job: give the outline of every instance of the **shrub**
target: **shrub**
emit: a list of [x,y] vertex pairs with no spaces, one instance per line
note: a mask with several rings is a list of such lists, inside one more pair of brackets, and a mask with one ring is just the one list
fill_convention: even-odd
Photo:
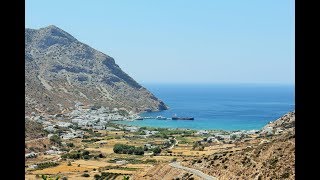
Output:
[[74,144],[72,143],[67,143],[66,145],[69,147],[74,147]]
[[104,155],[100,153],[98,156],[100,158],[105,158],[105,156]]
[[161,149],[158,147],[156,147],[152,149],[153,153],[156,154],[157,154],[161,153]]
[[52,162],[43,162],[45,163],[41,163],[37,164],[37,168],[35,169],[44,169],[50,167],[58,166],[59,164],[60,163]]
[[57,135],[56,134],[52,136],[51,135],[50,140],[51,142],[61,145],[61,138]]
[[128,154],[143,155],[144,153],[144,148],[142,147],[137,147],[124,144],[115,144],[113,150],[115,153],[120,154]]
[[96,180],[101,179],[101,176],[99,174],[95,174],[94,177]]
[[82,154],[83,156],[91,154],[90,153],[90,152],[86,150],[82,152]]
[[90,177],[90,175],[86,173],[85,173],[80,176],[84,177]]
[[72,166],[71,162],[69,160],[67,165],[69,166]]
[[72,153],[67,153],[62,155],[61,158],[65,158],[66,160],[66,158],[71,159],[80,159],[81,155],[79,152],[70,152]]
[[45,175],[43,175],[41,176],[43,180],[47,180],[47,176]]
[[234,134],[232,135],[231,135],[230,139],[235,140],[237,136]]
[[289,178],[290,175],[289,172],[286,172],[282,174],[281,177],[282,178],[284,179]]

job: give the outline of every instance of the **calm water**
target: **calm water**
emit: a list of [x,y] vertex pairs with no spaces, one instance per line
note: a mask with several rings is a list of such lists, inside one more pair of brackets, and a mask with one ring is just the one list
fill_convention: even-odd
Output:
[[260,129],[267,123],[280,117],[289,111],[293,111],[295,107],[294,98],[294,85],[207,85],[182,85],[146,84],[144,86],[160,99],[164,101],[170,108],[169,110],[158,112],[144,113],[140,116],[150,116],[154,117],[161,115],[170,118],[175,114],[178,116],[191,116],[196,119],[192,121],[184,120],[159,120],[153,119],[137,120],[132,122],[124,121],[119,123],[138,126],[160,127],[173,128],[206,129],[239,130]]

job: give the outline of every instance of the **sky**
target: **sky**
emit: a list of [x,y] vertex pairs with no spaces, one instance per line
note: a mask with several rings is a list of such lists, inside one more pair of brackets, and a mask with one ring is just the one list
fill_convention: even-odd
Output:
[[69,0],[56,0],[52,1],[34,0],[26,0],[26,28],[36,29],[50,25],[55,25],[69,33],[82,42],[114,58],[116,62],[122,69],[139,83],[253,83],[294,84],[295,75],[294,38],[294,20],[295,16],[293,0],[266,0],[262,1],[240,0],[161,0],[156,1],[144,0],[97,0],[93,1]]

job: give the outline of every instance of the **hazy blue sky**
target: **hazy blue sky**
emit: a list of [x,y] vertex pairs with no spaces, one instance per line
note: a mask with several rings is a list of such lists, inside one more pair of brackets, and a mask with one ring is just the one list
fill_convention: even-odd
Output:
[[126,72],[140,83],[155,83],[170,82],[191,83],[195,82],[202,83],[279,83],[294,84],[294,0],[266,0],[262,1],[242,0],[160,0],[156,1],[146,0],[98,0],[92,1],[70,0],[54,0],[50,1],[36,0],[26,0],[26,28],[38,28],[50,25],[55,25],[66,31],[82,42],[113,57],[118,65]]

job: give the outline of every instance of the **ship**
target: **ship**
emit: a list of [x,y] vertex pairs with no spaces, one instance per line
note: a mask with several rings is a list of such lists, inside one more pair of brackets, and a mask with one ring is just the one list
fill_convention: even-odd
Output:
[[172,118],[172,120],[194,120],[194,117],[177,117],[175,114]]
[[161,116],[157,116],[156,119],[161,120],[166,120],[168,118]]

